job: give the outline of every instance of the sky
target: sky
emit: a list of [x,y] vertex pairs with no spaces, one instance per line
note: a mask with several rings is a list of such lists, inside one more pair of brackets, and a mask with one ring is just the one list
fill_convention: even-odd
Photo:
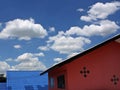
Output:
[[5,74],[7,70],[38,70],[43,71],[52,66],[67,59],[92,47],[120,33],[120,1],[114,0],[58,0],[0,0],[0,73],[4,73]]

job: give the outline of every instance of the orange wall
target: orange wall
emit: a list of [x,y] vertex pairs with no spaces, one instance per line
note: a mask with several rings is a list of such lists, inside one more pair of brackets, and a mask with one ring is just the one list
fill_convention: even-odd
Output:
[[[68,64],[67,65],[68,82],[68,90],[120,90],[120,43],[112,42],[108,44],[97,49],[86,55],[82,57],[78,58],[78,60],[74,60],[74,61]],[[86,78],[84,76],[83,78],[83,74],[80,73],[81,69],[82,71],[84,66],[89,70],[90,70],[90,72]],[[114,76],[112,75],[116,75],[119,79],[118,83],[115,86],[111,80],[111,78]]]
[[[114,42],[114,41],[110,43],[103,46],[99,48],[98,48],[90,53],[78,58],[70,63],[63,66],[59,68],[53,70],[49,72],[49,77],[51,76],[55,78],[55,88],[51,89],[49,87],[49,90],[120,90],[120,43]],[[57,76],[58,76],[63,73],[65,73],[66,83],[66,89],[57,89]],[[85,67],[90,71],[86,78],[79,72],[84,69],[82,68]],[[114,76],[112,75],[116,75],[119,79],[118,83],[115,86],[111,80],[111,78]]]

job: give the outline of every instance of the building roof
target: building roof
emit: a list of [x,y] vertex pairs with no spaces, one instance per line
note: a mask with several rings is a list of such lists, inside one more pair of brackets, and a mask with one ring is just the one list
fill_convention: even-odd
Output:
[[120,33],[111,38],[97,45],[96,45],[93,47],[81,53],[77,54],[77,55],[70,58],[64,61],[49,68],[45,71],[40,74],[41,75],[42,75],[56,68],[58,68],[64,65],[73,61],[74,60],[76,60],[76,58],[81,57],[89,53],[102,46],[110,42],[115,40],[120,43]]

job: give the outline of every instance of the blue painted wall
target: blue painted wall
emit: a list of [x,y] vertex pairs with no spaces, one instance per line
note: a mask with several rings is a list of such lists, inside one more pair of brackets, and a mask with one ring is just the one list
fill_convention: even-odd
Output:
[[40,76],[40,71],[8,71],[7,74],[7,87],[8,89],[6,90],[48,90],[48,75],[47,74]]
[[0,83],[0,90],[7,90],[6,85],[6,83]]

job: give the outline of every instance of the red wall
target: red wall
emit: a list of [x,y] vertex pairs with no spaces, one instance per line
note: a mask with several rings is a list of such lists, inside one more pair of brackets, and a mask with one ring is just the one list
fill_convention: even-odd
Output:
[[[66,88],[68,88],[68,86],[67,83],[68,85],[67,79],[67,75],[66,66],[62,66],[61,68],[54,69],[54,70],[48,73],[49,77],[49,90],[69,90]],[[65,79],[66,79],[65,83],[65,87],[66,89],[58,89],[57,86],[57,77],[61,75],[65,74],[63,75],[65,75]],[[50,88],[50,77],[54,78],[55,82],[55,84],[54,88]]]
[[[78,58],[78,60],[75,60],[67,65],[68,82],[68,90],[120,90],[120,43],[112,42],[108,44],[105,44],[107,45],[101,47],[82,57]],[[80,73],[80,70],[83,70],[84,65],[90,72],[86,78]],[[119,79],[118,83],[115,86],[111,80],[111,78],[114,76],[112,75],[116,75]]]
[[[55,78],[55,88],[51,89],[50,87],[49,90],[120,90],[120,43],[114,42],[114,41],[110,43],[103,46],[99,48],[98,48],[90,53],[78,58],[70,63],[65,65],[60,68],[54,69],[54,70],[49,72],[49,77],[51,77],[51,76]],[[63,73],[65,73],[66,83],[66,89],[57,89],[57,82],[56,77]],[[81,70],[83,70],[83,67],[87,67],[85,68],[91,72],[86,76],[88,77],[84,77],[83,74],[80,73]],[[119,80],[116,85],[111,81],[111,77],[112,79],[114,74],[115,75],[119,78]]]

